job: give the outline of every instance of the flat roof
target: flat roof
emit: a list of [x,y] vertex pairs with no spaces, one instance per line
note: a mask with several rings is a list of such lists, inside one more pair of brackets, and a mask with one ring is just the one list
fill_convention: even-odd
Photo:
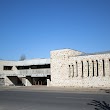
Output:
[[17,66],[24,65],[39,65],[50,64],[50,59],[32,59],[30,60],[19,61],[15,62],[17,63]]
[[104,51],[102,52],[89,53],[84,53],[80,55],[77,56],[85,56],[92,55],[105,54],[110,54],[110,51]]

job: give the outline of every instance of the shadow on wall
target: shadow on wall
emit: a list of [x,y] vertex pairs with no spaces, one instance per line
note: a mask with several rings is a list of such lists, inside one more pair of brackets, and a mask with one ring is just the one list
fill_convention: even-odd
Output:
[[95,107],[94,109],[97,110],[110,110],[110,105],[108,104],[104,101],[100,102],[102,101],[92,100],[90,104],[89,102],[88,105],[91,105]]
[[21,85],[19,86],[23,85],[21,80],[16,76],[7,76],[7,77],[11,82],[13,84],[9,84],[9,86],[18,86]]

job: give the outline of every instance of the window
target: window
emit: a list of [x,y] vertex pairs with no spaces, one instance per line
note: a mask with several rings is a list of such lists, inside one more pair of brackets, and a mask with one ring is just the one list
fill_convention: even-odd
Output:
[[29,66],[17,66],[15,67],[19,70],[29,69],[31,67]]
[[81,61],[82,67],[82,78],[83,76],[83,61]]
[[96,64],[97,68],[96,66],[97,70],[97,77],[98,75],[98,60],[96,60]]
[[94,61],[92,61],[92,63],[93,75],[94,77]]
[[104,60],[102,60],[102,64],[103,72],[103,76],[105,76],[105,64]]
[[78,63],[76,61],[76,77],[78,77]]
[[33,65],[21,66],[17,66],[15,67],[19,70],[30,69],[28,68],[35,69],[39,69],[50,68],[50,64],[47,64],[43,65]]
[[73,74],[72,72],[72,77],[74,77],[74,65],[72,65],[73,72],[72,70]]
[[70,66],[69,64],[69,66],[69,78],[71,73]]
[[3,69],[6,70],[12,70],[12,66],[4,66]]
[[49,68],[50,68],[50,64],[47,64],[43,65],[37,65],[37,69]]
[[87,63],[88,75],[89,77],[89,61],[87,61]]

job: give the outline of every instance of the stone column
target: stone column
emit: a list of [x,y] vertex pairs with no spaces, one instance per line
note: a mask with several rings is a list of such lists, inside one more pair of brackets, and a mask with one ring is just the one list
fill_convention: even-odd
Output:
[[92,60],[89,60],[89,76],[92,77],[93,77],[93,69]]
[[76,70],[76,62],[74,62],[74,77],[77,77]]
[[68,75],[70,79],[71,76],[71,65],[69,65],[69,74]]
[[102,77],[103,75],[103,70],[102,59],[99,60],[99,66],[98,64],[99,68],[98,67],[99,71],[97,72],[99,72],[99,76]]
[[83,77],[88,77],[88,65],[86,60],[84,60],[83,63]]
[[26,86],[31,86],[32,85],[28,78],[24,77],[22,79],[22,83]]
[[26,77],[22,77],[22,84],[25,86],[27,86]]
[[104,62],[105,60],[105,75],[106,77],[110,76],[110,72],[109,71],[110,67],[108,66],[110,66],[109,61],[109,59],[105,59]]

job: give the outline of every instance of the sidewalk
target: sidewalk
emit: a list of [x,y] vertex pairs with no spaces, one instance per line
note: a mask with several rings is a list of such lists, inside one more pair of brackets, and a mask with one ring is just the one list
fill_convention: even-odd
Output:
[[22,89],[25,90],[23,89],[28,90],[37,91],[46,92],[50,92],[48,91],[53,92],[64,92],[68,93],[66,92],[71,93],[87,93],[92,94],[90,93],[94,94],[92,93],[99,94],[110,93],[110,89],[104,88],[105,89],[97,88],[80,88],[66,87],[54,87],[40,86],[29,86],[25,87],[27,86],[21,86],[23,87],[19,87],[18,89]]
[[18,91],[23,91],[38,92],[53,92],[68,93],[81,93],[96,94],[110,94],[110,89],[104,88],[105,89],[97,88],[80,88],[66,87],[54,87],[40,86],[0,86],[0,91],[6,90],[10,90],[15,91],[13,90]]

